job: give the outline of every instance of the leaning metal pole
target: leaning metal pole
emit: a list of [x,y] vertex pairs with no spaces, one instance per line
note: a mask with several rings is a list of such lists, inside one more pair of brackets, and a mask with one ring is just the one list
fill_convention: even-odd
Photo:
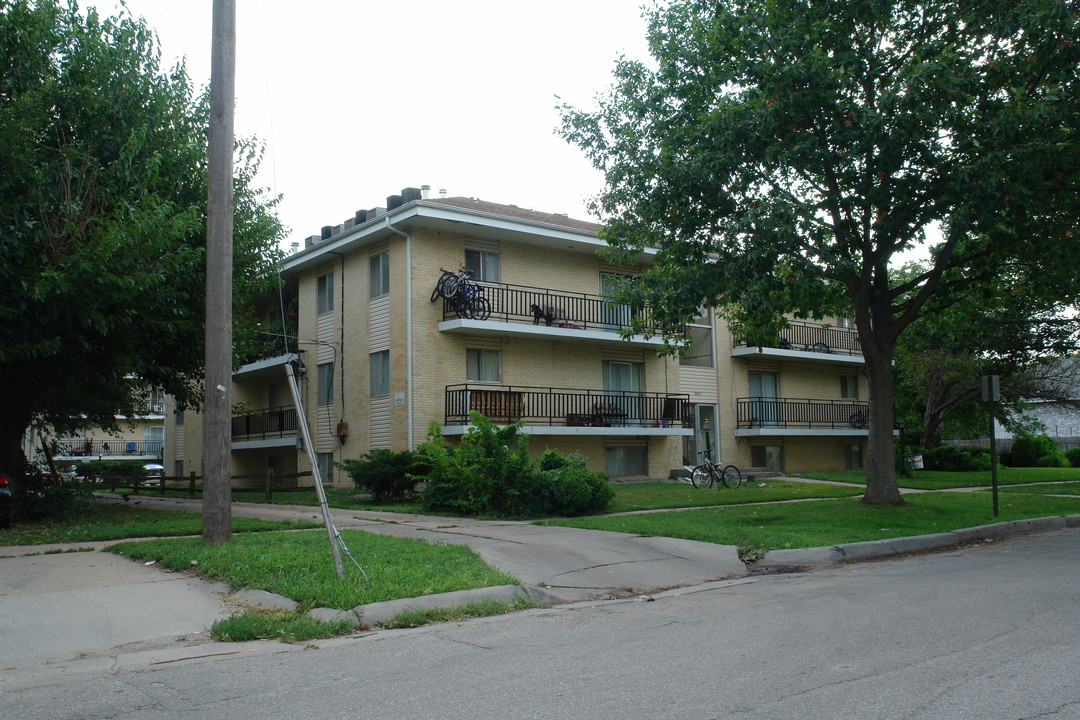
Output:
[[233,166],[235,71],[235,0],[213,0],[213,14],[210,118],[209,123],[206,282],[205,372],[203,452],[203,541],[212,544],[229,542],[231,535],[231,476],[230,471],[231,433],[232,326]]
[[285,366],[289,386],[297,413],[302,440],[310,463],[315,484],[316,492],[322,511],[324,522],[328,535],[337,574],[340,580],[344,578],[344,569],[337,541],[337,533],[332,521],[312,440],[292,363],[288,362]]

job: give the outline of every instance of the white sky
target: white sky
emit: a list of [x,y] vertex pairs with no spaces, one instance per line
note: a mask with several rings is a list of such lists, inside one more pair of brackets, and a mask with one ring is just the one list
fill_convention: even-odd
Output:
[[[283,196],[278,213],[294,241],[319,232],[322,225],[337,225],[358,210],[385,205],[385,198],[405,188],[431,184],[433,198],[444,188],[450,196],[468,196],[586,219],[585,201],[602,190],[602,178],[580,151],[553,133],[559,122],[556,94],[576,107],[592,109],[594,97],[611,85],[614,62],[620,54],[643,60],[647,55],[640,0],[548,0],[543,3],[520,3],[503,0],[420,0],[378,3],[337,0],[238,0],[237,9],[236,134],[256,135],[268,145],[260,184]],[[126,0],[132,14],[143,16],[160,37],[164,68],[183,56],[196,86],[209,84],[212,0]],[[118,3],[114,0],[86,0],[103,14],[115,14]]]

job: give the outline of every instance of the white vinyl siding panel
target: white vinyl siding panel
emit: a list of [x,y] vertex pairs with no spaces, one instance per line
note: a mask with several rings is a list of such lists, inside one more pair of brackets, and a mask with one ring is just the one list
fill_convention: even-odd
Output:
[[679,370],[680,378],[680,391],[689,395],[692,402],[715,404],[719,403],[717,373],[714,368],[706,368],[687,366],[681,366]]
[[369,352],[373,352],[390,349],[390,304],[388,295],[371,300],[369,318]]
[[369,448],[389,448],[391,443],[391,396],[383,396],[371,399],[369,419]]

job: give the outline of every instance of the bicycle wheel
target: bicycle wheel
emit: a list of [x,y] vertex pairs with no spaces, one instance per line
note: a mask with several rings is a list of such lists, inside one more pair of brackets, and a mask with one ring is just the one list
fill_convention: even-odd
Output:
[[826,343],[822,342],[816,342],[811,346],[810,350],[813,352],[831,354],[831,349]]
[[868,418],[862,412],[858,412],[850,416],[849,423],[853,428],[858,429],[864,428],[868,423]]
[[462,279],[455,275],[451,274],[447,274],[440,279],[441,293],[444,298],[449,299],[455,296],[458,292],[462,284]]
[[738,488],[742,483],[742,478],[741,471],[736,467],[732,465],[728,465],[722,469],[721,480],[725,486],[732,489]]
[[699,489],[712,487],[714,480],[713,476],[709,468],[704,465],[695,466],[691,475],[691,481],[694,487]]
[[473,295],[468,300],[466,306],[466,317],[476,320],[484,320],[488,319],[491,313],[491,308],[490,303],[487,298],[481,295]]

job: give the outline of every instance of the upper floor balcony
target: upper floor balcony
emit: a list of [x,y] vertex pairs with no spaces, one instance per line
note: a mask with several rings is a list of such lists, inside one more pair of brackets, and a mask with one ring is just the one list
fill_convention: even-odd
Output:
[[736,436],[821,435],[864,436],[868,435],[869,402],[846,399],[839,400],[760,397],[746,397],[737,399],[737,423]]
[[242,415],[233,416],[231,420],[231,430],[233,443],[236,448],[288,445],[295,443],[298,436],[299,426],[299,418],[295,407],[287,406],[255,410]]
[[648,319],[648,309],[619,304],[604,296],[503,283],[475,283],[468,285],[452,298],[443,300],[443,319],[438,330],[446,332],[468,332],[472,334],[545,336],[565,340],[573,340],[657,347],[663,344],[662,338],[636,335],[624,340],[619,332],[629,326],[632,318]]
[[540,435],[687,435],[692,433],[685,420],[689,405],[689,395],[681,394],[476,384],[460,384],[445,387],[445,418],[444,435],[465,434],[470,423],[469,412],[479,412],[499,425],[523,421],[529,434]]
[[113,439],[96,440],[85,438],[74,438],[58,441],[53,450],[54,458],[107,459],[158,459],[162,457],[164,443],[160,440],[146,441]]
[[733,337],[732,357],[762,356],[797,362],[829,363],[839,365],[862,365],[864,361],[858,333],[854,329],[838,327],[827,323],[813,323],[801,321],[791,321],[789,325],[775,337]]

